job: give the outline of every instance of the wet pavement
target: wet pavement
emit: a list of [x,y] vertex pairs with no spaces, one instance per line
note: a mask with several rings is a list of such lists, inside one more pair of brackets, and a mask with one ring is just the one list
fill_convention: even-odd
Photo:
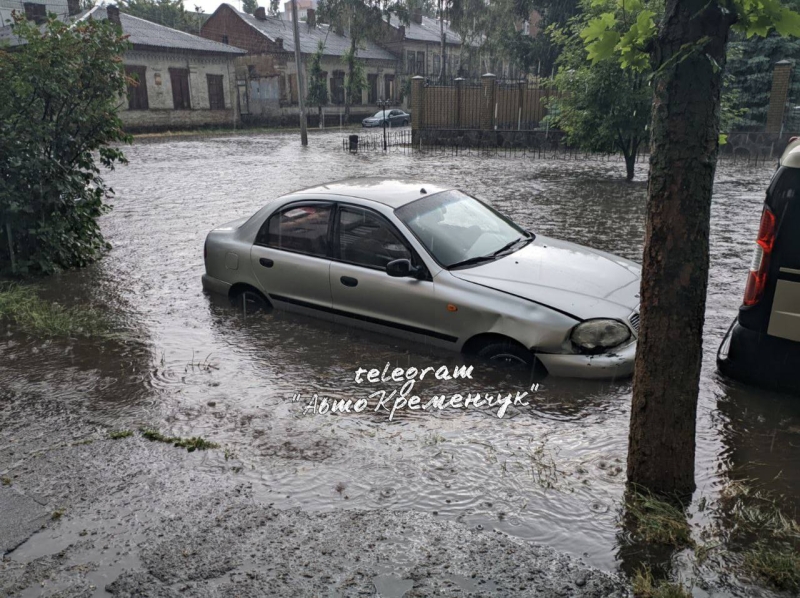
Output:
[[[204,504],[272,505],[245,512],[198,555],[236,558],[238,575],[258,574],[258,558],[248,568],[234,538],[268,515],[282,520],[282,527],[321,525],[346,531],[356,517],[380,517],[388,530],[413,520],[411,536],[429,534],[439,524],[444,538],[474,533],[468,545],[501,541],[525,553],[547,546],[607,572],[629,571],[638,556],[624,549],[618,523],[623,492],[631,381],[593,382],[547,378],[532,392],[532,381],[476,363],[471,382],[423,380],[414,390],[420,394],[530,391],[531,406],[510,409],[503,420],[484,410],[404,413],[390,422],[384,413],[302,415],[311,395],[356,399],[399,384],[354,382],[356,368],[454,366],[465,363],[462,357],[284,313],[248,315],[201,291],[203,240],[213,226],[249,214],[287,191],[350,176],[399,176],[455,185],[487,201],[528,229],[640,260],[643,241],[646,164],[640,166],[634,183],[625,183],[622,161],[463,156],[395,152],[352,155],[341,151],[341,132],[313,133],[305,150],[290,133],[140,141],[126,150],[130,164],[106,175],[117,196],[101,227],[114,250],[96,266],[48,279],[44,293],[66,304],[90,304],[109,314],[121,340],[33,340],[8,328],[0,342],[0,477],[9,477],[12,489],[61,514],[9,555],[0,573],[0,589],[27,587],[26,595],[39,595],[42,571],[62,581],[52,591],[65,591],[75,579],[64,572],[83,559],[93,571],[77,575],[99,594],[126,569],[130,571],[112,590],[122,596],[133,575],[148,595],[170,595],[179,585],[203,580],[209,596],[236,590],[226,565],[215,578],[180,572],[158,575],[145,554],[182,543],[187,532],[170,525],[167,539],[156,540],[161,518],[202,511]],[[716,350],[740,303],[764,193],[772,168],[722,163],[718,170],[712,213],[712,255],[697,433],[697,488],[690,511],[697,530],[713,522],[719,492],[732,480],[749,479],[785,497],[787,510],[795,514],[800,501],[800,406],[794,397],[757,390],[722,379],[714,369]],[[134,438],[106,441],[106,429],[137,429],[144,425],[178,436],[202,435],[223,448],[195,454]],[[364,585],[388,595],[402,595],[407,579],[377,566],[371,559]],[[768,595],[742,582],[725,582],[696,595]],[[298,596],[322,591],[296,571],[292,572]],[[418,555],[399,567],[422,579]],[[266,546],[248,536],[247,546],[262,555]],[[441,590],[417,581],[417,596]],[[234,590],[208,585],[223,575]],[[490,590],[456,583],[463,593]],[[378,537],[376,518],[364,533]]]

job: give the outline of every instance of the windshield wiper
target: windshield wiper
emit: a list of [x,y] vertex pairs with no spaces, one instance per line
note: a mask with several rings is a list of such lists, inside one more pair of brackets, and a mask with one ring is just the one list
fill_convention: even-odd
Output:
[[511,241],[492,253],[486,255],[473,257],[450,265],[448,269],[458,268],[459,267],[481,263],[487,261],[492,261],[502,253],[512,248],[521,241],[526,241],[526,244],[532,240],[532,236],[528,237],[520,237]]

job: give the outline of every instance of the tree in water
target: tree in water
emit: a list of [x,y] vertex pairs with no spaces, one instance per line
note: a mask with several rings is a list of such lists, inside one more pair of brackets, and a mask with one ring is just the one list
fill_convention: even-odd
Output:
[[135,81],[127,77],[120,57],[131,47],[120,30],[109,21],[89,19],[72,23],[61,22],[51,15],[44,28],[17,15],[13,28],[14,34],[26,42],[12,52],[0,52],[0,176],[0,270],[19,276],[84,266],[100,257],[108,247],[102,235],[96,219],[109,209],[106,200],[113,194],[102,178],[100,168],[126,162],[119,142],[130,142],[130,137],[123,132],[117,109],[127,87],[136,85]]
[[309,106],[316,106],[318,110],[319,125],[321,129],[323,125],[322,118],[322,107],[328,104],[328,93],[326,77],[321,65],[325,47],[324,42],[320,39],[316,52],[311,56],[308,67],[308,83],[307,102]]
[[702,341],[709,262],[710,205],[719,139],[720,104],[727,44],[731,27],[747,35],[766,36],[773,28],[781,35],[800,35],[800,16],[775,0],[666,0],[664,14],[657,26],[641,15],[657,13],[644,4],[637,21],[620,34],[616,15],[610,11],[593,19],[582,32],[590,59],[601,60],[616,55],[625,68],[653,69],[654,94],[651,133],[651,155],[641,293],[641,318],[634,377],[627,473],[629,483],[660,494],[689,495],[695,487],[694,474],[696,414],[702,356]]

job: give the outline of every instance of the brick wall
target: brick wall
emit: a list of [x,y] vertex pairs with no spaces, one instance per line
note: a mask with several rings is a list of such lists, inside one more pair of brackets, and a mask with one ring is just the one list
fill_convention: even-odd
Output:
[[273,42],[245,21],[229,7],[223,4],[215,11],[202,27],[200,36],[222,43],[226,43],[245,50],[252,54],[286,53],[281,43]]
[[774,65],[773,79],[767,116],[766,129],[767,133],[779,135],[782,130],[786,104],[788,97],[792,68],[793,65],[788,61],[781,61]]

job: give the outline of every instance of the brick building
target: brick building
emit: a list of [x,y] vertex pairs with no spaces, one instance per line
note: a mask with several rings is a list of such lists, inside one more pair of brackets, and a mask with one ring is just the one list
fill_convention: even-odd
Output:
[[[227,4],[221,4],[202,28],[201,35],[210,40],[239,47],[247,51],[247,55],[236,60],[236,73],[242,119],[246,122],[268,122],[278,124],[296,123],[299,116],[297,74],[294,58],[293,30],[291,21],[268,16],[262,6],[252,15],[242,12]],[[325,45],[322,66],[329,91],[329,104],[325,109],[326,117],[337,122],[344,110],[344,90],[346,67],[342,59],[352,40],[343,32],[334,31],[329,25],[316,23],[314,10],[308,9],[306,22],[299,24],[300,49],[303,63],[308,64],[309,57],[316,52],[320,41]],[[399,101],[399,92],[396,82],[396,58],[388,51],[369,41],[357,53],[358,59],[363,63],[367,84],[360,97],[354,98],[350,112],[353,120],[358,120],[379,110],[375,103],[379,100]],[[312,106],[308,111],[311,119],[315,119],[316,111]]]

